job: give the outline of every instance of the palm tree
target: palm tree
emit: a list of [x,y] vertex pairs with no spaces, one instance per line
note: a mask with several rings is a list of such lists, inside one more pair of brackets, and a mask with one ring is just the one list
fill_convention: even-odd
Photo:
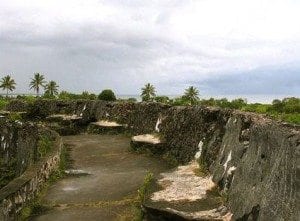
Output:
[[199,99],[198,94],[199,96],[199,92],[198,89],[192,86],[190,86],[190,87],[186,89],[184,94],[183,97],[185,99],[190,102],[191,105],[195,104]]
[[36,92],[37,96],[39,96],[40,87],[44,87],[44,86],[46,82],[44,76],[39,73],[35,73],[33,78],[31,80],[30,85],[29,83],[30,89],[34,89]]
[[141,89],[142,91],[141,96],[143,101],[148,101],[153,100],[153,99],[156,95],[155,87],[149,83],[148,83]]
[[0,88],[3,88],[1,89],[6,90],[6,97],[8,97],[8,91],[13,91],[16,87],[15,88],[16,83],[15,83],[14,79],[12,79],[10,75],[6,75],[8,76],[3,77],[0,82]]
[[58,94],[58,87],[59,87],[55,81],[51,81],[47,83],[44,88],[45,88],[45,94],[51,97],[53,97]]

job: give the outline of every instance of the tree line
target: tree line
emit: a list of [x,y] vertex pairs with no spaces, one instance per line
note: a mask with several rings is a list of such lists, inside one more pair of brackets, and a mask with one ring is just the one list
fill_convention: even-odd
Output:
[[[52,97],[56,96],[58,93],[58,88],[59,88],[58,84],[54,81],[50,80],[52,81],[47,82],[45,79],[44,75],[43,75],[39,73],[34,73],[34,75],[30,82],[29,87],[29,88],[34,90],[35,91],[37,96],[40,96],[40,89],[43,88],[44,88],[45,92],[45,96]],[[0,82],[0,87],[1,89],[6,91],[6,96],[7,98],[9,94],[9,90],[11,92],[15,90],[16,88],[16,83],[14,79],[9,75],[7,75],[3,77]]]
[[[253,103],[248,104],[246,99],[239,98],[229,101],[227,98],[217,99],[212,98],[208,99],[200,99],[199,91],[196,87],[192,86],[185,89],[182,96],[179,96],[175,98],[170,98],[167,96],[157,96],[155,86],[147,82],[141,89],[140,95],[143,102],[159,102],[175,106],[194,105],[213,106],[222,108],[237,109],[243,111],[262,113],[278,119],[278,118],[288,122],[296,123],[300,124],[300,99],[295,97],[285,98],[281,100],[277,99],[273,100],[272,104]],[[80,94],[72,93],[65,91],[58,92],[59,85],[54,81],[46,82],[44,75],[36,72],[31,79],[28,87],[36,92],[36,97],[41,97],[41,89],[43,88],[45,91],[42,97],[45,98],[68,100],[83,99],[96,100],[96,99],[108,101],[116,101],[117,99],[115,93],[110,89],[105,89],[98,95],[85,91]],[[8,97],[9,91],[13,91],[16,87],[16,83],[12,77],[8,75],[1,79],[0,84],[0,88],[6,91],[6,97]],[[130,98],[128,99],[118,99],[118,101],[137,102],[136,98]],[[17,98],[28,100],[35,99],[31,96],[17,96]],[[7,102],[0,99],[0,110]]]

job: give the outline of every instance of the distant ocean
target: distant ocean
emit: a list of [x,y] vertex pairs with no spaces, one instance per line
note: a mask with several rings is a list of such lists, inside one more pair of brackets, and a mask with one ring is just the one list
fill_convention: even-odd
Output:
[[[223,98],[227,98],[228,100],[232,100],[238,98],[242,98],[246,99],[248,103],[261,103],[270,104],[275,99],[282,99],[288,97],[300,97],[300,95],[266,95],[260,94],[258,95],[210,95],[206,95],[200,96],[200,99],[208,99],[212,97],[213,98],[218,99]],[[117,95],[118,98],[123,99],[134,98],[138,100],[136,101],[141,101],[141,99],[140,95]],[[178,97],[182,96],[180,95],[165,95],[172,99]]]

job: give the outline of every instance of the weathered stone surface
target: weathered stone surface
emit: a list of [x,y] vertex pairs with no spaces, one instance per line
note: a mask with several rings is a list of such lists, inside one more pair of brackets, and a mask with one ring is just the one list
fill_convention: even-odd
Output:
[[137,135],[132,137],[131,140],[131,147],[134,151],[141,152],[149,152],[153,154],[162,154],[165,152],[166,152],[165,144],[164,140],[161,139],[158,134],[145,134],[141,135]]
[[132,137],[132,141],[135,142],[145,143],[154,144],[152,145],[163,143],[159,137],[159,135],[157,134],[145,134],[141,135],[137,135]]
[[180,163],[187,163],[192,160],[201,143],[201,154],[199,160],[202,166],[209,168],[215,183],[228,195],[226,205],[232,212],[234,220],[296,220],[300,217],[299,210],[300,164],[299,160],[300,148],[300,141],[299,128],[273,121],[263,116],[236,111],[202,107],[198,106],[192,107],[172,107],[156,103],[113,103],[98,101],[75,101],[70,102],[54,101],[39,101],[26,111],[33,117],[35,112],[40,116],[45,116],[44,107],[50,114],[82,114],[83,120],[86,124],[100,120],[108,120],[128,125],[128,130],[134,135],[159,132],[166,142],[162,154]]
[[[11,122],[4,118],[0,118],[0,140],[1,148],[0,152],[1,166],[1,180],[6,182],[3,183],[4,187],[0,189],[0,220],[16,220],[17,215],[26,203],[33,199],[49,176],[52,171],[58,167],[60,152],[62,144],[57,133],[54,132],[31,123],[15,122]],[[41,136],[47,136],[53,143],[53,148],[47,156],[41,156],[39,152],[38,141]]]
[[25,123],[18,121],[11,121],[3,116],[0,120],[0,170],[1,174],[0,179],[0,188],[7,184],[11,180],[16,177],[22,174],[28,166],[34,163],[38,159],[38,155],[35,147],[37,146],[37,135],[39,132],[37,126],[29,123]]
[[[295,131],[279,125],[272,121],[254,116],[253,115],[251,121],[244,129],[245,119],[245,115],[235,115],[229,119],[226,125],[226,132],[223,138],[222,147],[219,153],[218,158],[212,168],[214,179],[228,194],[228,206],[232,211],[234,220],[251,220],[297,220],[299,217],[299,206],[296,201],[297,199],[296,195],[299,190],[297,187],[299,180],[297,181],[296,174],[297,160],[299,164],[299,155],[296,151],[299,146],[300,140],[299,131]],[[248,139],[242,139],[244,131],[249,129]]]
[[45,124],[51,129],[56,131],[57,132],[61,135],[73,135],[78,134],[84,130],[85,126],[83,122],[81,121],[83,121],[82,117],[75,114],[71,115],[63,114],[52,114],[54,115],[49,115],[45,120]]

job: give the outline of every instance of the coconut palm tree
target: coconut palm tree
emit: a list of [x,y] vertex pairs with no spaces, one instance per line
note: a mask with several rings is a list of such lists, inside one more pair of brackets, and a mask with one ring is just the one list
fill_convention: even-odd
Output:
[[45,88],[45,94],[48,96],[53,97],[57,95],[58,93],[58,87],[59,87],[55,81],[50,81],[45,85],[44,90]]
[[199,99],[199,96],[198,98],[199,93],[198,89],[192,86],[190,86],[190,87],[186,89],[184,94],[183,97],[185,100],[189,101],[191,105],[195,104]]
[[156,95],[155,87],[149,83],[148,83],[141,89],[142,91],[141,96],[143,101],[149,101],[153,100],[153,99]]
[[3,77],[0,82],[0,88],[3,88],[1,89],[6,90],[6,97],[8,97],[8,93],[9,91],[13,91],[16,87],[15,88],[16,83],[15,83],[14,79],[12,79],[10,75],[6,75],[8,76]]
[[46,83],[45,79],[43,75],[39,73],[35,73],[33,78],[31,80],[30,85],[29,83],[30,89],[34,89],[36,92],[37,96],[39,96],[40,88],[40,87],[44,87],[45,83]]

